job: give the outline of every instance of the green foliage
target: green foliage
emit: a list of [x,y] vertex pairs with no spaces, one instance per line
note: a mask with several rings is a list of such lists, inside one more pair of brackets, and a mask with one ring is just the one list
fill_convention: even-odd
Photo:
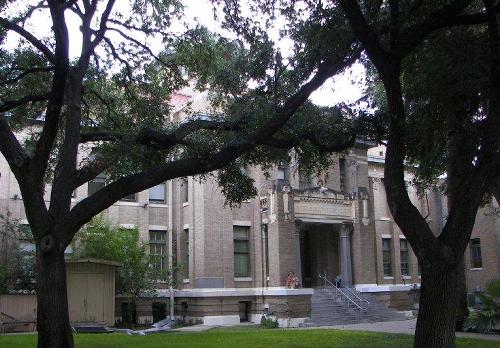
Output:
[[34,248],[29,247],[33,241],[30,228],[19,224],[19,222],[11,217],[10,212],[5,215],[0,214],[0,238],[3,242],[0,258],[0,293],[5,293],[23,291],[33,291],[35,287],[35,255]]
[[465,323],[464,328],[466,331],[470,331],[486,333],[494,329],[500,322],[500,278],[490,283],[487,287],[485,292],[478,294],[482,304],[480,309],[471,309],[470,314]]
[[268,317],[262,316],[260,324],[261,327],[267,329],[274,329],[279,327],[279,324],[277,319],[275,319]]
[[147,250],[147,245],[139,241],[139,232],[138,228],[130,229],[115,228],[108,223],[101,217],[96,217],[81,230],[77,234],[74,243],[75,247],[75,251],[71,257],[76,258],[91,257],[101,259],[121,262],[123,266],[118,268],[116,279],[116,293],[130,295],[134,297],[138,297],[145,293],[154,292],[154,283],[159,280],[168,283],[172,283],[172,272],[168,271],[160,275],[151,265],[152,261],[148,255]]
[[[415,176],[414,183],[421,190],[437,184],[438,177],[446,172],[449,158],[448,148],[449,134],[456,134],[460,135],[463,156],[469,164],[477,153],[480,136],[481,121],[487,111],[488,63],[488,45],[484,27],[469,27],[465,26],[443,30],[422,43],[403,63],[401,76],[407,120],[407,130],[405,137],[407,156],[406,160],[408,165],[412,166]],[[372,137],[381,141],[387,136],[389,121],[385,92],[372,64],[364,60],[368,73],[368,85],[364,99],[374,111],[375,126],[372,130]]]

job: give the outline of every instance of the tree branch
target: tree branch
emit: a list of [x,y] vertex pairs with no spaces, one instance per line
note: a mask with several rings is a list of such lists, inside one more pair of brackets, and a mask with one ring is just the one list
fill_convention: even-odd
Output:
[[50,94],[46,94],[44,95],[34,95],[24,96],[23,98],[16,100],[1,100],[2,104],[0,106],[0,113],[3,113],[11,110],[15,108],[26,104],[32,102],[46,101],[50,98]]
[[25,152],[15,136],[10,126],[4,116],[0,114],[0,151],[6,159],[14,173],[17,174],[19,173],[19,169],[25,165],[28,158],[28,156]]
[[88,61],[90,57],[99,43],[104,39],[106,30],[107,29],[106,24],[108,20],[116,0],[109,0],[102,15],[100,20],[100,24],[99,29],[96,34],[94,38],[88,47],[84,47],[82,50],[82,54],[79,60],[79,64],[80,66],[82,61]]
[[[234,160],[246,152],[250,151],[254,146],[264,142],[281,128],[304,102],[309,98],[310,94],[320,86],[329,78],[353,63],[359,56],[362,48],[356,47],[344,53],[326,60],[320,65],[317,72],[310,81],[305,84],[293,95],[287,101],[274,117],[246,136],[239,139],[237,143],[231,141],[216,152],[201,158],[197,157],[172,161],[160,166],[119,179],[103,188],[91,196],[86,198],[75,205],[71,211],[63,217],[61,224],[67,230],[65,243],[69,243],[72,239],[74,232],[91,219],[95,215],[107,208],[124,196],[147,189],[167,180],[179,177],[194,175],[210,172],[221,168]],[[203,120],[196,120],[180,126],[178,130],[174,131],[175,135],[167,136],[163,135],[159,140],[166,146],[170,146],[172,138],[181,139],[203,125],[213,127],[214,123],[208,123]],[[220,125],[215,124],[219,130]]]
[[84,184],[94,179],[102,172],[107,168],[107,165],[99,161],[91,161],[84,166],[77,170],[72,177],[72,184],[73,190]]
[[41,72],[48,72],[53,71],[54,67],[32,67],[34,68],[26,69],[18,69],[22,71],[20,74],[15,77],[0,82],[1,85],[11,85],[16,83],[23,79],[25,77],[31,74]]
[[49,62],[54,63],[55,59],[54,53],[44,44],[39,40],[32,34],[17,24],[14,23],[5,18],[0,17],[0,26],[4,27],[5,29],[10,30],[15,32],[21,36],[29,42],[35,47],[46,57]]
[[53,24],[53,30],[56,43],[53,61],[54,65],[54,71],[51,89],[51,95],[48,102],[44,126],[35,148],[35,154],[33,158],[31,170],[36,180],[42,181],[45,175],[49,157],[51,151],[58,131],[59,121],[65,94],[69,65],[69,57],[68,32],[64,15],[64,2],[60,2],[55,0],[48,0]]
[[457,16],[472,3],[472,0],[456,0],[443,6],[429,15],[421,22],[413,25],[401,31],[399,43],[394,49],[394,54],[402,59],[410,53],[414,49],[431,33],[439,29],[450,26],[459,25],[459,21],[465,21],[466,16],[457,19]]

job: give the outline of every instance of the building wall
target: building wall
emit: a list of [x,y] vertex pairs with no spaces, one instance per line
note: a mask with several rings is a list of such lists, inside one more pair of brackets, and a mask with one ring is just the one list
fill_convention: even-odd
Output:
[[[258,196],[233,208],[226,205],[222,194],[213,177],[209,176],[203,181],[190,177],[187,183],[189,189],[188,202],[182,202],[182,179],[170,180],[167,201],[164,205],[149,203],[149,190],[138,193],[136,202],[117,202],[103,213],[104,217],[113,223],[125,227],[138,226],[142,241],[149,241],[149,230],[165,230],[173,240],[171,253],[175,265],[180,267],[177,287],[187,289],[215,287],[228,288],[246,288],[270,286],[283,286],[289,271],[297,272],[297,227],[295,223],[293,193],[289,195],[288,206],[285,210],[283,192],[273,189],[276,168],[270,170],[271,178],[266,178],[261,168],[247,168],[248,174],[255,180]],[[352,149],[346,154],[333,156],[334,163],[327,176],[314,181],[338,192],[342,184],[347,192],[355,197],[353,227],[351,238],[352,270],[354,285],[396,285],[420,283],[417,258],[410,250],[409,277],[401,277],[399,241],[404,237],[392,218],[387,205],[383,183],[383,148],[368,149],[361,145]],[[498,216],[493,214],[498,207],[494,201],[492,207],[482,208],[478,213],[472,237],[481,239],[483,269],[472,270],[467,266],[467,277],[470,291],[484,287],[488,281],[500,277],[500,233]],[[10,211],[13,217],[27,223],[18,186],[4,158],[0,156],[0,212]],[[428,192],[426,197],[419,198],[414,189],[410,188],[410,197],[437,235],[443,225],[446,214],[446,202],[439,192]],[[234,238],[233,226],[241,225],[250,227],[250,276],[240,280],[234,277]],[[393,273],[392,277],[384,277],[382,257],[382,238],[391,238],[391,246]],[[269,238],[269,282],[266,278],[264,241],[262,230],[262,224],[267,225]],[[293,188],[298,189],[298,167],[292,163],[289,173],[289,181]],[[88,188],[86,184],[76,189],[74,203],[87,197]],[[262,211],[261,200],[264,196],[273,202],[268,211]],[[186,230],[189,231],[189,265],[184,264],[186,257]],[[342,183],[339,168],[339,159],[345,162],[345,175]],[[335,265],[336,260],[332,260],[328,270],[334,276],[338,271]],[[469,251],[465,252],[466,264],[470,266]],[[48,203],[50,188],[48,184],[46,198]],[[412,180],[408,173],[407,180]]]
[[488,284],[492,281],[500,278],[500,246],[500,224],[498,216],[499,208],[497,202],[493,199],[489,204],[479,209],[477,214],[473,232],[470,239],[480,238],[480,242],[482,258],[482,267],[478,268],[473,267],[471,259],[470,249],[468,246],[465,253],[465,264],[466,270],[467,288],[469,292],[479,291],[483,291]]

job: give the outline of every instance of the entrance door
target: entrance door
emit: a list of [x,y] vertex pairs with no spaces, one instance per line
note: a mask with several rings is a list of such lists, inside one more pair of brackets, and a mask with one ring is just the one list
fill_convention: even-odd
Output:
[[104,291],[104,273],[88,273],[87,283],[86,302],[87,306],[86,311],[86,321],[93,322],[104,322],[104,303],[103,299]]
[[70,321],[75,322],[104,322],[104,289],[105,281],[103,273],[68,273],[68,301]]
[[307,224],[301,231],[302,236],[301,243],[301,256],[302,274],[304,287],[320,287],[324,286],[324,281],[319,278],[319,274],[325,274],[331,282],[340,274],[339,257],[338,234],[333,225],[329,224]]
[[85,321],[86,311],[86,294],[87,274],[83,273],[68,273],[68,301],[70,321],[74,322],[81,321]]

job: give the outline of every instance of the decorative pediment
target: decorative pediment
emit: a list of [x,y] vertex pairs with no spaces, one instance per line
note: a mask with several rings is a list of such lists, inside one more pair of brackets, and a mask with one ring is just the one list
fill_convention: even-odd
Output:
[[301,189],[294,189],[293,191],[295,196],[304,197],[309,197],[317,199],[327,199],[344,200],[351,201],[356,199],[356,194],[339,191],[336,191],[329,188],[323,187],[311,187],[313,188]]
[[355,212],[354,205],[355,196],[349,194],[344,192],[335,191],[330,189],[329,188],[314,188],[303,190],[294,190],[294,202],[295,218],[303,221],[331,223],[338,221],[353,221]]

